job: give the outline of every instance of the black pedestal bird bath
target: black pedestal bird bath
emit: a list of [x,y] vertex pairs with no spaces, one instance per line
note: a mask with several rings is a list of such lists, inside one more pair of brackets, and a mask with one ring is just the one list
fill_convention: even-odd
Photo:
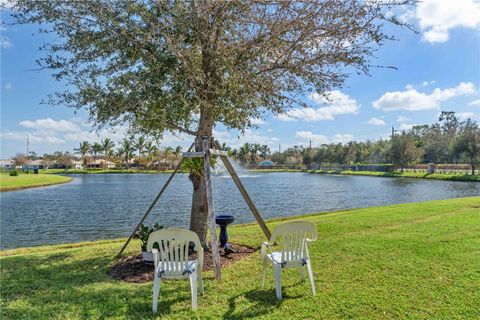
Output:
[[224,249],[224,255],[228,255],[234,252],[231,248],[228,243],[228,237],[227,226],[232,223],[234,222],[235,218],[233,215],[217,215],[215,219],[216,224],[220,226],[220,247]]

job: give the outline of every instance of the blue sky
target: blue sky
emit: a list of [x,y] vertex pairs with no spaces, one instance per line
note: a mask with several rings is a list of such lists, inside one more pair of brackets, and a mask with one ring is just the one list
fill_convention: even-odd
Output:
[[[399,69],[372,68],[370,77],[363,75],[352,75],[343,88],[333,91],[328,102],[314,95],[304,97],[313,106],[308,109],[290,111],[288,115],[278,117],[268,116],[258,123],[258,129],[247,130],[244,136],[217,127],[215,133],[218,138],[235,147],[244,142],[267,144],[274,150],[300,144],[307,145],[311,139],[313,145],[331,142],[345,142],[351,140],[378,139],[390,135],[392,125],[397,129],[407,129],[415,124],[429,124],[436,121],[441,110],[454,111],[462,118],[480,119],[480,3],[469,0],[447,0],[441,1],[425,0],[417,9],[400,12],[401,17],[416,25],[420,33],[415,34],[407,30],[396,28],[391,29],[399,41],[387,42],[377,53],[372,65],[394,65]],[[1,32],[1,157],[6,158],[19,153],[25,153],[27,136],[30,141],[30,149],[40,154],[57,151],[72,151],[82,140],[97,141],[108,136],[118,142],[123,136],[124,128],[96,130],[88,123],[88,117],[85,111],[75,111],[65,107],[44,105],[40,103],[48,94],[62,88],[63,84],[54,81],[47,70],[35,71],[35,59],[41,56],[37,48],[42,42],[52,40],[43,35],[35,35],[38,26],[3,26]],[[167,135],[159,146],[190,145],[191,137]],[[0,15],[8,22],[8,14],[4,11]]]

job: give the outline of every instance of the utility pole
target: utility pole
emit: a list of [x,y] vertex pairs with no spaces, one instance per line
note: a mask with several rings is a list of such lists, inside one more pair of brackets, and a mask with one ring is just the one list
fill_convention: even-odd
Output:
[[396,130],[395,131],[394,126],[392,126],[391,139],[392,142],[395,134],[395,132],[398,132],[398,130]]
[[309,150],[313,149],[312,148],[312,141],[310,138],[309,143]]
[[279,143],[279,153],[281,153],[281,145]]
[[29,154],[29,134],[27,134],[27,144],[26,155],[28,158]]

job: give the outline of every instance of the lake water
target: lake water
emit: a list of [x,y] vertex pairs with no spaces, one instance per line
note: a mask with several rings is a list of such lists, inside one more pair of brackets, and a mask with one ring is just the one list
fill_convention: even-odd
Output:
[[[1,225],[1,249],[38,245],[65,243],[124,237],[128,236],[168,177],[168,174],[114,174],[92,175],[74,175],[74,180],[70,183],[55,186],[0,193]],[[241,176],[243,183],[265,219],[324,211],[459,197],[474,196],[480,195],[480,183],[472,182],[458,182],[412,179],[404,179],[298,173],[250,173]],[[148,223],[157,222],[165,226],[188,227],[190,212],[192,186],[186,174],[179,174],[174,179],[147,220]],[[230,177],[221,175],[213,178],[215,206],[217,214],[234,214],[237,223],[253,221],[253,217]]]

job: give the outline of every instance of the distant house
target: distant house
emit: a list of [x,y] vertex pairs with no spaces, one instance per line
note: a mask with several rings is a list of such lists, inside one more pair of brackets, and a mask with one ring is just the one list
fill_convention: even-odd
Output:
[[13,160],[0,160],[0,168],[3,169],[9,170],[17,168]]
[[72,161],[72,163],[74,167],[74,169],[83,169],[83,162],[81,161],[76,160]]
[[116,167],[115,163],[104,159],[95,159],[97,160],[92,160],[87,163],[87,168],[106,168],[111,169]]
[[25,171],[26,170],[44,169],[44,165],[42,161],[44,160],[30,160],[22,167]]

